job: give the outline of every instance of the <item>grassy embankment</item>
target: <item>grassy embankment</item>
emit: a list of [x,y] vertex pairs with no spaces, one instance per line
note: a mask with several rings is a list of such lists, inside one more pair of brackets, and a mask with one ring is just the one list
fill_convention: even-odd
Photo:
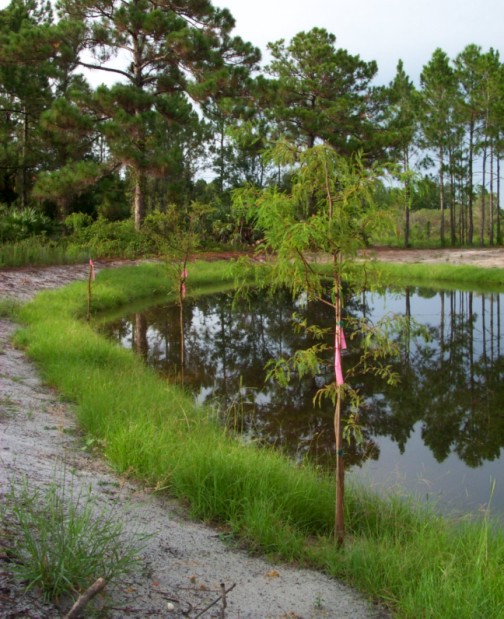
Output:
[[[337,550],[331,540],[334,510],[334,480],[307,466],[297,467],[280,454],[244,445],[221,429],[206,410],[196,407],[191,398],[155,375],[135,355],[98,336],[86,322],[86,283],[76,283],[58,291],[42,293],[18,313],[25,326],[17,338],[39,365],[45,379],[76,404],[77,415],[84,430],[101,441],[106,456],[119,471],[133,476],[186,502],[195,517],[225,524],[253,549],[302,564],[314,566],[352,584],[373,598],[387,602],[398,617],[480,618],[493,619],[504,616],[504,533],[487,521],[453,523],[396,498],[382,499],[362,488],[349,487],[346,498],[348,536],[344,549]],[[96,313],[157,294],[166,296],[170,288],[160,264],[102,272],[94,285],[92,310]],[[200,263],[191,267],[192,290],[210,281],[217,285],[226,283],[228,265]]]
[[504,290],[504,269],[496,268],[487,268],[463,265],[457,266],[434,263],[414,264],[380,263],[379,268],[380,277],[385,281],[393,281],[403,285],[434,285],[438,287],[455,287],[459,289],[494,291]]

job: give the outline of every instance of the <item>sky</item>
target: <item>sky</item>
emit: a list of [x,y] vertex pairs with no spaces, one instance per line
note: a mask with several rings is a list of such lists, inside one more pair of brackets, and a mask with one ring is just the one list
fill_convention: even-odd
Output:
[[492,48],[499,51],[502,63],[504,60],[504,0],[480,0],[476,2],[467,0],[214,0],[214,5],[228,8],[236,21],[235,34],[259,47],[264,54],[268,42],[284,39],[288,42],[299,32],[308,31],[314,27],[322,27],[336,36],[336,47],[342,48],[366,61],[376,60],[378,67],[377,84],[388,84],[394,77],[398,60],[402,58],[406,72],[417,85],[423,65],[428,63],[435,49],[439,47],[452,59],[469,44],[476,43],[485,52]]

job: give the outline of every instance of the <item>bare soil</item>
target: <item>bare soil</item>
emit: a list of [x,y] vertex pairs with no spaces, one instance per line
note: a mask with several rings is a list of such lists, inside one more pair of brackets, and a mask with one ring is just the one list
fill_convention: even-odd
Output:
[[455,265],[468,265],[492,268],[493,267],[504,268],[504,248],[455,249],[448,248],[440,249],[405,249],[373,248],[364,253],[369,257],[375,258],[380,261],[391,262],[416,263],[441,263]]
[[[131,539],[142,533],[150,536],[140,558],[140,568],[131,577],[105,587],[105,592],[84,610],[83,616],[91,617],[91,607],[99,609],[99,616],[116,619],[130,617],[226,617],[230,619],[302,618],[367,619],[387,616],[384,610],[371,604],[359,594],[341,583],[317,572],[281,564],[274,564],[261,557],[253,556],[227,542],[223,531],[192,521],[179,503],[117,476],[105,461],[83,449],[84,444],[71,405],[60,400],[57,393],[42,382],[36,369],[23,353],[12,346],[11,339],[16,327],[12,322],[0,319],[0,496],[3,501],[11,486],[26,478],[32,488],[45,488],[55,481],[62,483],[64,472],[72,470],[73,475],[66,475],[75,492],[91,488],[99,511],[106,509],[123,525],[126,538]],[[59,287],[75,280],[87,278],[87,265],[0,270],[0,297],[27,301],[41,290]],[[62,616],[68,608],[43,603],[37,590],[26,592],[23,583],[17,582],[10,574],[7,555],[0,542],[0,618],[52,619]],[[452,264],[470,264],[488,267],[504,267],[504,250],[401,250],[377,249],[372,252],[379,260],[406,262],[444,262]],[[226,588],[234,586],[227,596],[227,607],[224,614],[221,601],[203,612],[220,595],[222,582]],[[113,267],[120,263],[97,263],[97,270]],[[229,253],[211,257],[226,258]]]

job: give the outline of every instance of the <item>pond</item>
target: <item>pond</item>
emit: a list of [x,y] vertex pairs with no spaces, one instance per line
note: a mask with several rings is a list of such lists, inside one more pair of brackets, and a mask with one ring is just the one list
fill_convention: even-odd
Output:
[[[399,386],[391,387],[370,376],[350,379],[364,397],[359,419],[363,430],[363,444],[350,444],[345,453],[348,475],[380,490],[389,489],[436,502],[444,511],[457,513],[480,512],[491,502],[491,514],[504,516],[504,479],[501,456],[504,443],[504,379],[503,294],[411,288],[399,292],[365,293],[346,302],[346,318],[366,316],[372,322],[387,314],[410,317],[426,328],[421,336],[408,335],[402,340],[400,357],[389,361],[400,376]],[[331,466],[334,458],[333,407],[330,401],[314,408],[313,399],[319,388],[333,379],[329,368],[313,378],[292,381],[287,388],[266,380],[265,364],[271,359],[285,356],[312,343],[306,334],[293,332],[291,319],[294,311],[319,324],[332,325],[331,308],[303,304],[301,299],[293,300],[287,292],[270,295],[259,292],[246,303],[234,303],[233,292],[185,299],[182,317],[178,304],[159,305],[142,312],[131,314],[100,327],[101,331],[137,352],[166,379],[182,381],[199,402],[214,405],[225,422],[242,434],[244,440],[272,443],[298,461],[308,458],[321,466]],[[347,334],[348,356],[343,358],[343,365],[352,365],[353,341]]]

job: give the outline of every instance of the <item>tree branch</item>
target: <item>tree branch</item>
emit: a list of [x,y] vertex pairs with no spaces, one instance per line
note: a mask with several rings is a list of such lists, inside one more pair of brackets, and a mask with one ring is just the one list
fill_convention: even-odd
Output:
[[64,619],[72,619],[76,617],[79,613],[88,603],[88,602],[104,588],[106,584],[105,578],[100,577],[82,594],[81,594]]
[[131,80],[131,75],[128,73],[119,69],[90,64],[80,61],[79,60],[79,65],[89,69],[93,69],[114,73],[119,74],[124,76]]

